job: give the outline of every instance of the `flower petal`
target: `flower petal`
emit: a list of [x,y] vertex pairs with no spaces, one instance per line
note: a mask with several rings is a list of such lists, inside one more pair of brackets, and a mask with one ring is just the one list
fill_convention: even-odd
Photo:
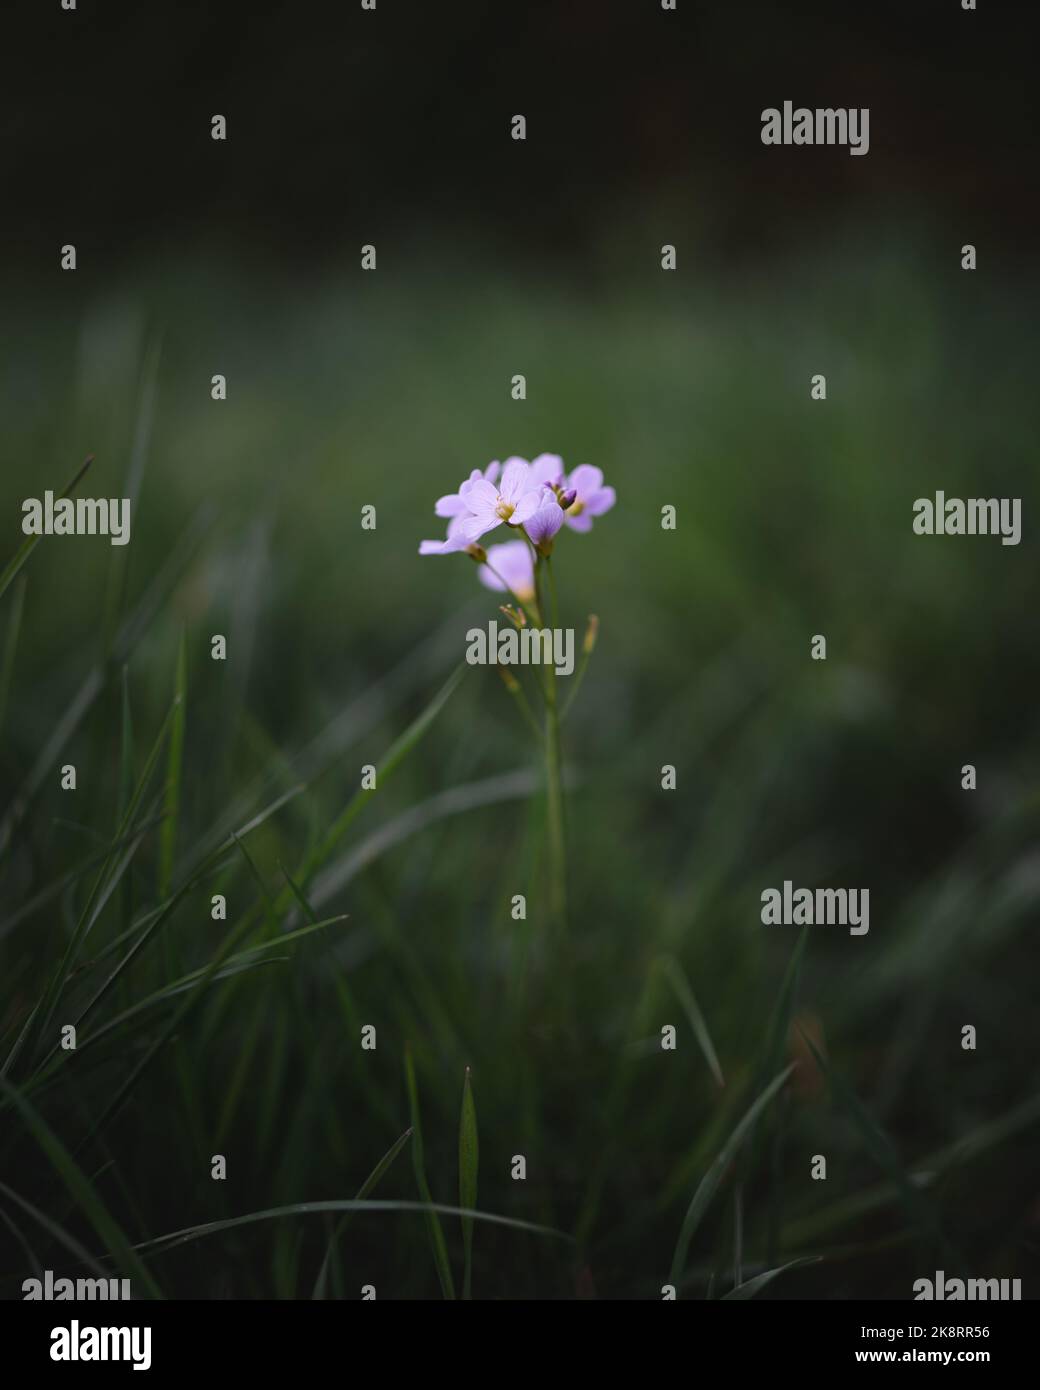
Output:
[[512,525],[521,525],[536,514],[544,503],[545,497],[544,489],[527,490],[515,501],[514,509],[509,519]]
[[539,545],[555,536],[563,525],[564,514],[553,495],[548,502],[543,502],[535,513],[527,520],[525,528],[530,539]]
[[466,508],[461,495],[457,493],[440,497],[435,504],[435,515],[442,517],[449,517],[457,515]]
[[565,522],[571,529],[581,532],[589,532],[592,528],[592,520],[587,511],[583,511],[575,516],[565,512]]
[[515,503],[518,499],[529,487],[529,476],[530,466],[524,459],[513,457],[506,461],[499,486],[499,491],[505,500]]
[[469,484],[464,495],[467,507],[472,511],[489,508],[493,511],[498,504],[499,492],[493,484],[483,479],[477,479]]
[[600,489],[603,484],[603,474],[600,468],[585,464],[577,467],[569,476],[567,483],[568,487],[576,489],[579,499],[583,500],[587,496]]
[[599,489],[586,498],[585,509],[589,515],[594,517],[602,515],[613,507],[616,501],[616,493],[613,487],[608,486]]
[[479,566],[479,577],[486,586],[500,593],[508,588],[525,600],[533,595],[534,585],[534,572],[530,548],[525,540],[507,542],[489,547],[487,551],[487,565]]
[[530,464],[530,482],[535,483],[555,483],[562,478],[564,471],[562,456],[546,453],[538,455]]
[[462,519],[462,528],[460,534],[464,535],[467,543],[472,544],[487,532],[496,528],[502,524],[502,518],[493,512],[486,512],[481,515],[470,515]]
[[420,543],[419,555],[437,555],[454,553],[465,550],[471,542],[464,536],[457,534],[449,537],[442,541],[424,540]]

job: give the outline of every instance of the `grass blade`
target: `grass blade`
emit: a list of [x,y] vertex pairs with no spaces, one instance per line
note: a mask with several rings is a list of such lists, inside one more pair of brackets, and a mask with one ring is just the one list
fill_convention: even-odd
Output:
[[134,1245],[133,1250],[161,1253],[198,1239],[254,1223],[291,1216],[334,1212],[361,1213],[421,1213],[426,1217],[435,1216],[458,1217],[470,1215],[476,1220],[499,1226],[567,1241],[571,1237],[552,1228],[483,1211],[464,1212],[461,1208],[440,1204],[399,1200],[333,1200],[300,1203],[249,1213],[245,1215],[186,1228]]
[[411,1114],[411,1126],[413,1131],[412,1154],[416,1182],[426,1213],[426,1222],[430,1246],[444,1298],[450,1300],[456,1297],[442,1228],[433,1201],[426,1176],[415,1072],[410,1046],[405,1048],[405,1068],[406,1084]]
[[788,1065],[759,1096],[738,1123],[721,1149],[696,1190],[686,1213],[672,1260],[670,1282],[678,1286],[685,1266],[689,1245],[725,1173],[747,1134],[789,1077],[793,1067]]
[[26,1125],[49,1160],[82,1213],[105,1244],[108,1251],[127,1274],[135,1279],[139,1289],[154,1298],[162,1298],[159,1288],[94,1189],[93,1185],[71,1155],[30,1103],[7,1080],[0,1080],[0,1087],[10,1098],[23,1117]]
[[175,680],[174,705],[175,712],[169,738],[164,806],[166,818],[160,833],[160,851],[158,893],[160,899],[168,897],[172,883],[180,807],[187,696],[187,664],[186,635],[182,629],[179,644]]
[[661,958],[660,967],[676,995],[685,1013],[707,1063],[719,1087],[725,1084],[714,1046],[701,1011],[683,970],[677,960],[669,955]]
[[928,1233],[951,1262],[965,1267],[968,1262],[948,1241],[942,1232],[934,1207],[908,1175],[889,1136],[874,1119],[851,1086],[827,1062],[813,1041],[803,1030],[801,1034],[825,1080],[862,1135],[867,1151],[898,1190],[911,1221],[920,1229]]
[[39,789],[59,759],[59,755],[105,687],[109,669],[125,662],[147,630],[156,613],[194,553],[214,514],[212,507],[206,507],[200,510],[117,634],[108,664],[95,666],[89,672],[45,743],[27,775],[18,788],[0,824],[0,854],[5,849]]
[[[25,1038],[30,1057],[40,1033],[48,1027],[58,1000],[64,988],[80,947],[108,901],[143,838],[143,830],[133,842],[121,862],[115,863],[115,850],[111,849],[98,874],[97,878],[60,962],[34,1014],[39,1018]],[[163,723],[147,761],[144,771],[116,834],[116,843],[124,837],[137,817],[140,806],[151,780],[176,709],[176,699]],[[2,1075],[7,1075],[23,1044],[20,1038],[4,1063]]]
[[[459,1144],[459,1204],[464,1209],[475,1209],[477,1200],[477,1186],[479,1159],[479,1149],[476,1113],[471,1082],[471,1069],[466,1066],[460,1117]],[[472,1296],[472,1258],[473,1218],[465,1215],[462,1219],[464,1251],[464,1264],[463,1299],[469,1301]]]
[[[43,537],[38,534],[28,536],[0,574],[0,598],[10,585],[27,561],[33,550]],[[71,495],[94,461],[94,455],[89,455],[65,489],[56,500],[61,500]]]
[[766,1271],[738,1285],[719,1301],[745,1301],[754,1298],[756,1294],[773,1282],[778,1276],[791,1269],[819,1262],[821,1257],[800,1257],[781,1266]]
[[426,733],[461,681],[468,668],[465,663],[461,663],[425,708],[390,747],[376,768],[376,787],[371,790],[360,789],[356,792],[321,842],[306,860],[303,868],[296,876],[305,885],[317,868],[324,864],[364,805],[386,782]]
[[24,604],[27,581],[24,575],[18,583],[13,596],[11,612],[8,621],[2,661],[0,665],[0,729],[2,729],[8,698],[24,608]]
[[[97,1135],[123,1103],[141,1076],[173,1034],[179,1025],[220,969],[225,966],[234,946],[251,926],[248,918],[229,932],[214,958],[198,973],[197,987],[177,1008],[167,1023],[111,1099],[93,1126],[92,1135]],[[337,917],[317,925],[330,925],[345,918]],[[281,940],[270,944],[281,946]]]
[[[377,1185],[412,1135],[412,1129],[408,1128],[396,1141],[378,1162],[357,1193],[356,1201],[363,1201]],[[316,1280],[312,1296],[312,1300],[323,1300],[326,1296],[328,1269],[335,1246],[349,1222],[350,1212],[341,1218],[328,1244],[324,1258]]]
[[77,1241],[49,1216],[35,1207],[5,1183],[0,1180],[0,1192],[26,1212],[55,1241],[70,1252],[83,1267],[90,1269],[97,1275],[106,1279],[110,1273]]

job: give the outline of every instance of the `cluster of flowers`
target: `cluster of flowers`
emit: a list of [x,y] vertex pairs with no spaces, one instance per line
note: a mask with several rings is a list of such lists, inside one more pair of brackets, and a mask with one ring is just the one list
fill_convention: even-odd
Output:
[[[616,503],[615,489],[604,485],[601,469],[583,464],[566,474],[561,456],[543,453],[530,462],[513,456],[502,465],[495,460],[483,472],[475,468],[455,493],[441,497],[435,504],[436,515],[450,519],[445,540],[422,540],[419,549],[421,556],[466,552],[481,560],[480,578],[489,588],[500,591],[508,588],[524,600],[534,594],[533,547],[544,556],[551,551],[554,538],[564,524],[576,531],[590,531],[593,518],[605,514]],[[476,542],[503,524],[523,533],[531,542],[521,539],[490,547],[486,552]]]

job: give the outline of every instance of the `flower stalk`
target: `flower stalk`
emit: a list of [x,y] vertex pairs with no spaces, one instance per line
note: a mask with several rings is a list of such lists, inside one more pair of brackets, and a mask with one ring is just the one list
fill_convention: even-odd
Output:
[[548,812],[550,906],[555,925],[561,933],[566,932],[566,850],[559,701],[556,669],[549,665],[546,689],[546,734],[545,739]]
[[[510,595],[517,605],[500,608],[514,626],[545,628],[548,614],[554,635],[558,628],[558,606],[552,558],[558,534],[564,526],[573,532],[589,532],[594,520],[613,508],[616,498],[613,487],[604,486],[602,470],[585,464],[566,474],[559,455],[541,454],[531,463],[516,457],[473,470],[454,493],[438,498],[434,512],[449,521],[445,540],[424,540],[419,547],[421,555],[443,555],[466,552],[477,562],[479,580],[489,589]],[[558,934],[567,930],[567,855],[561,725],[581,683],[595,642],[598,619],[590,616],[577,677],[564,703],[556,664],[547,661],[536,684],[544,704],[544,736],[519,681],[502,665],[498,671],[517,708],[544,748],[547,815],[549,916]],[[516,538],[484,549],[480,539],[503,525]]]

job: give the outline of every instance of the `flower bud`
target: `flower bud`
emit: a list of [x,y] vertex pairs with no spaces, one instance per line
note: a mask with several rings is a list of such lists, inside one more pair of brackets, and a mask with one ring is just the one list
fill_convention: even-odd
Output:
[[484,548],[479,545],[474,543],[466,547],[466,552],[477,564],[484,564],[487,560],[487,554]]
[[576,489],[572,488],[561,494],[559,499],[560,505],[563,510],[567,510],[575,502],[577,495]]

